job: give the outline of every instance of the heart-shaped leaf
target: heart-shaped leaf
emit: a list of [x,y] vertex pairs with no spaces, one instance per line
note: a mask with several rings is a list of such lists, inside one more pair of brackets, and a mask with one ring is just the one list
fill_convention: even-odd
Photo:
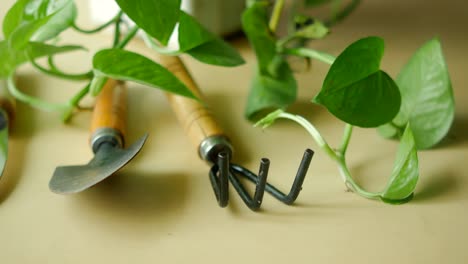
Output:
[[164,67],[153,61],[139,54],[119,49],[106,49],[100,51],[93,56],[93,65],[94,71],[97,76],[104,76],[119,80],[126,80],[157,88],[188,97],[192,98],[196,98],[193,94],[180,80]]
[[396,123],[403,124],[410,123],[418,149],[424,149],[432,147],[440,141],[447,133],[454,119],[454,101],[452,88],[450,79],[440,43],[438,39],[433,39],[421,47],[412,57],[402,70],[399,75],[396,81],[400,89],[402,98],[402,103],[400,111],[393,121]]
[[167,45],[170,37],[179,19],[180,13],[181,0],[116,0],[117,3],[124,12],[141,28],[150,35],[160,41],[163,45]]
[[278,72],[282,74],[275,78],[268,75],[263,75],[259,72],[256,73],[253,78],[251,84],[250,92],[245,112],[247,118],[252,121],[256,121],[275,109],[284,108],[295,101],[296,98],[297,84],[292,72],[287,64],[283,63]]
[[381,194],[382,199],[384,202],[397,203],[406,199],[413,193],[417,183],[419,175],[417,150],[410,124],[409,126],[408,124],[402,136],[391,177],[385,189]]
[[256,54],[258,63],[258,68],[252,80],[245,113],[246,116],[249,120],[254,121],[260,118],[265,114],[279,108],[284,108],[295,101],[297,92],[297,84],[292,72],[288,64],[283,57],[277,55],[276,46],[276,39],[271,33],[268,26],[269,15],[268,14],[268,6],[263,2],[253,2],[244,12],[242,16],[242,22],[243,28]]
[[377,37],[368,37],[355,42],[345,49],[337,58],[332,65],[326,77],[320,92],[314,99],[315,102],[324,106],[333,114],[340,119],[350,124],[362,127],[376,127],[390,121],[399,111],[401,100],[399,91],[397,86],[391,77],[379,68],[384,49],[384,44],[382,39]]

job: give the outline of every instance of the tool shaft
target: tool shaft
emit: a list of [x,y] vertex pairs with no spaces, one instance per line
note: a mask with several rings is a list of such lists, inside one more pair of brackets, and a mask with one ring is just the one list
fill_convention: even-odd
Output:
[[[191,141],[200,151],[200,147],[205,140],[215,136],[223,138],[227,138],[226,137],[223,131],[217,124],[213,116],[206,106],[195,100],[181,96],[169,93],[166,93],[167,98],[179,121],[183,126]],[[170,71],[186,85],[192,92],[196,96],[201,99],[202,95],[199,89],[187,70],[182,61],[177,56],[168,56],[160,55],[158,58],[160,63]]]
[[98,147],[93,144],[100,138],[103,136],[113,137],[123,148],[124,142],[124,138],[126,134],[126,89],[124,83],[111,79],[109,79],[98,96],[94,108],[91,126],[91,136],[90,140],[93,150]]

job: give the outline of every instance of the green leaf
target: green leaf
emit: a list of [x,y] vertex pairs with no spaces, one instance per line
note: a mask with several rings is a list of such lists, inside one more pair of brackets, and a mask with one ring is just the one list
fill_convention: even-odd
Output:
[[47,17],[41,19],[26,23],[21,24],[21,25],[12,32],[8,41],[8,43],[9,47],[16,50],[20,50],[24,48],[31,39],[38,29],[47,23],[51,16],[47,16]]
[[297,92],[297,83],[287,63],[283,63],[279,71],[280,75],[278,78],[274,78],[268,75],[264,75],[257,71],[252,80],[251,86],[245,113],[246,117],[251,121],[255,121],[264,116],[273,110],[280,108],[285,108],[296,100]]
[[5,41],[0,41],[0,79],[3,78],[7,78],[14,69],[15,65],[11,58],[11,55],[9,51],[8,43]]
[[267,10],[268,6],[261,2],[255,2],[247,9],[242,13],[242,23],[243,29],[249,40],[249,41],[255,52],[259,66],[261,74],[266,75],[268,74],[268,68],[271,62],[277,56],[276,45],[276,40],[269,30],[268,23],[269,15]]
[[198,60],[205,63],[221,66],[225,66],[230,67],[241,65],[245,62],[236,49],[235,49],[221,39],[217,38],[196,47],[185,52]]
[[398,138],[400,133],[402,134],[403,131],[404,130],[399,127],[396,127],[396,126],[389,123],[382,125],[377,128],[378,132],[381,136],[385,138],[390,139]]
[[245,62],[237,51],[227,43],[225,41],[211,33],[207,30],[191,16],[182,11],[181,14],[179,24],[179,47],[180,51],[185,52],[201,62],[222,66],[237,66]]
[[23,20],[23,9],[24,11],[26,4],[30,1],[28,0],[19,0],[9,9],[3,21],[3,29],[4,39],[8,39],[11,34],[20,24]]
[[245,111],[245,115],[250,121],[254,121],[262,117],[273,110],[280,108],[284,108],[295,101],[297,94],[297,83],[289,66],[285,59],[277,54],[276,45],[276,39],[269,30],[268,23],[269,18],[268,5],[264,2],[253,2],[244,12],[242,16],[242,26],[256,55],[258,63],[258,68],[252,80],[248,99]]
[[182,11],[181,10],[180,16],[178,32],[179,44],[179,49],[182,51],[186,51],[196,47],[211,40],[217,38],[207,30],[194,18],[190,15]]
[[411,194],[411,195],[404,199],[400,200],[396,200],[388,199],[381,197],[379,198],[384,202],[389,204],[398,205],[403,204],[411,201],[414,197],[414,193]]
[[337,58],[332,65],[326,77],[321,90],[318,95],[314,98],[314,102],[323,105],[333,114],[338,118],[350,124],[362,127],[376,127],[390,121],[399,111],[401,100],[400,94],[397,85],[390,76],[379,68],[384,49],[384,44],[382,39],[377,37],[368,37],[355,42],[345,49]]
[[150,35],[160,41],[163,45],[167,45],[167,44],[176,24],[179,20],[181,0],[116,0],[117,3],[124,12],[141,28]]
[[323,38],[329,33],[329,29],[321,22],[315,19],[313,24],[307,25],[294,33],[295,36],[307,39],[319,39]]
[[[70,0],[55,1],[58,2],[63,2],[63,4],[58,5],[60,8],[50,9],[54,12],[49,20],[33,35],[32,40],[35,41],[40,42],[52,39],[59,35],[62,32],[67,29],[72,25],[75,20],[77,16],[77,10],[74,1]],[[49,5],[53,5],[52,3]]]
[[0,78],[4,78],[9,76],[18,66],[30,60],[62,53],[79,50],[86,50],[81,46],[70,45],[64,46],[57,46],[36,42],[31,42],[27,43],[25,48],[21,50],[10,49],[6,41],[0,41]]
[[449,74],[442,51],[441,45],[438,39],[434,39],[429,41],[418,50],[404,67],[400,73],[396,81],[400,89],[402,98],[402,103],[400,111],[393,121],[400,124],[405,124],[409,122],[415,138],[418,149],[426,149],[431,147],[438,143],[447,133],[454,119],[454,101],[452,88]]
[[165,68],[149,59],[139,54],[119,49],[106,49],[100,51],[93,56],[93,67],[96,75],[109,77],[114,79],[131,81],[145,85],[161,89],[191,98],[196,98],[188,88],[181,81]]
[[97,96],[101,91],[105,85],[108,80],[108,78],[104,76],[100,75],[94,75],[90,83],[90,91],[92,95],[93,96]]
[[[30,60],[39,58],[41,57],[50,56],[61,53],[80,50],[87,50],[83,46],[73,45],[58,46],[46,44],[38,42],[30,42],[27,47],[23,54],[25,54],[26,58]],[[24,62],[26,61],[25,59]]]
[[408,125],[405,130],[400,143],[391,177],[385,189],[381,194],[382,200],[385,202],[391,202],[393,203],[407,199],[413,193],[417,183],[419,175],[417,151],[412,131],[410,125]]
[[[18,50],[23,49],[27,42],[34,41],[42,42],[53,38],[70,26],[76,17],[76,8],[72,0],[29,0],[27,1],[21,1],[11,9],[7,18],[7,26],[4,25],[4,30],[8,35],[9,43],[10,47],[13,47]],[[22,14],[19,13],[19,7],[23,7]],[[12,18],[17,15],[16,19]]]

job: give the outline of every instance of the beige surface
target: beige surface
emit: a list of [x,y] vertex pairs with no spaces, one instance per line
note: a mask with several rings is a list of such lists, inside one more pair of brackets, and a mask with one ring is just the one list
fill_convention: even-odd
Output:
[[[468,175],[466,163],[468,159],[468,94],[467,29],[468,5],[461,1],[379,1],[366,1],[350,20],[334,29],[334,34],[325,41],[316,43],[316,47],[336,54],[349,43],[359,37],[378,34],[386,39],[387,51],[383,63],[384,68],[394,76],[411,54],[425,41],[437,35],[441,38],[452,79],[457,102],[455,123],[446,145],[436,149],[419,153],[421,175],[414,200],[409,204],[394,206],[367,200],[346,192],[334,164],[318,150],[297,206],[287,207],[265,195],[264,212],[251,213],[232,191],[230,206],[224,210],[217,207],[207,176],[208,166],[201,161],[177,122],[161,92],[129,84],[129,142],[133,141],[147,131],[151,136],[138,158],[117,175],[88,191],[74,196],[62,196],[51,193],[46,186],[56,165],[63,164],[78,164],[87,162],[92,156],[87,144],[90,113],[79,114],[68,127],[61,124],[57,115],[36,111],[20,103],[5,176],[0,183],[0,263],[253,263],[398,263],[465,263],[468,259]],[[254,170],[262,156],[269,156],[272,162],[270,181],[284,187],[289,185],[305,147],[317,148],[304,131],[291,123],[282,122],[263,132],[244,121],[242,114],[249,77],[253,68],[253,55],[242,39],[234,42],[248,61],[246,66],[230,69],[206,66],[186,57],[186,62],[224,128],[231,135],[236,151],[235,160]],[[381,140],[373,130],[357,129],[351,141],[349,161],[352,171],[363,185],[374,191],[382,186],[390,172],[396,148],[394,143]],[[317,92],[327,67],[316,62],[314,74],[300,75],[300,101],[290,110],[304,115],[315,123],[332,145],[337,145],[344,126],[321,108],[313,106],[307,101]],[[45,78],[27,66],[21,70],[19,85],[23,91],[54,101],[65,100],[82,85]],[[77,72],[89,68],[90,58],[80,53],[60,60],[61,65]],[[68,32],[63,40],[67,42],[78,41],[94,48],[106,46],[111,40],[103,38],[87,38]],[[1,19],[12,0],[2,0],[0,4]]]

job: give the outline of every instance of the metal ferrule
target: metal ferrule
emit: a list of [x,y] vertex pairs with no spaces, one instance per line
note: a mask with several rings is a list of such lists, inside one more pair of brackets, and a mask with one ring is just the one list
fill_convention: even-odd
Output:
[[215,163],[217,159],[218,154],[222,152],[228,152],[230,157],[232,156],[233,149],[231,144],[228,139],[224,136],[222,136],[216,135],[218,136],[213,136],[209,137],[202,141],[200,145],[199,146],[199,156],[204,160],[213,163]]
[[123,136],[118,130],[111,128],[100,128],[95,131],[91,136],[91,146],[94,154],[95,153],[96,153],[101,145],[104,143],[109,143],[117,147],[123,148],[124,144],[124,141]]

